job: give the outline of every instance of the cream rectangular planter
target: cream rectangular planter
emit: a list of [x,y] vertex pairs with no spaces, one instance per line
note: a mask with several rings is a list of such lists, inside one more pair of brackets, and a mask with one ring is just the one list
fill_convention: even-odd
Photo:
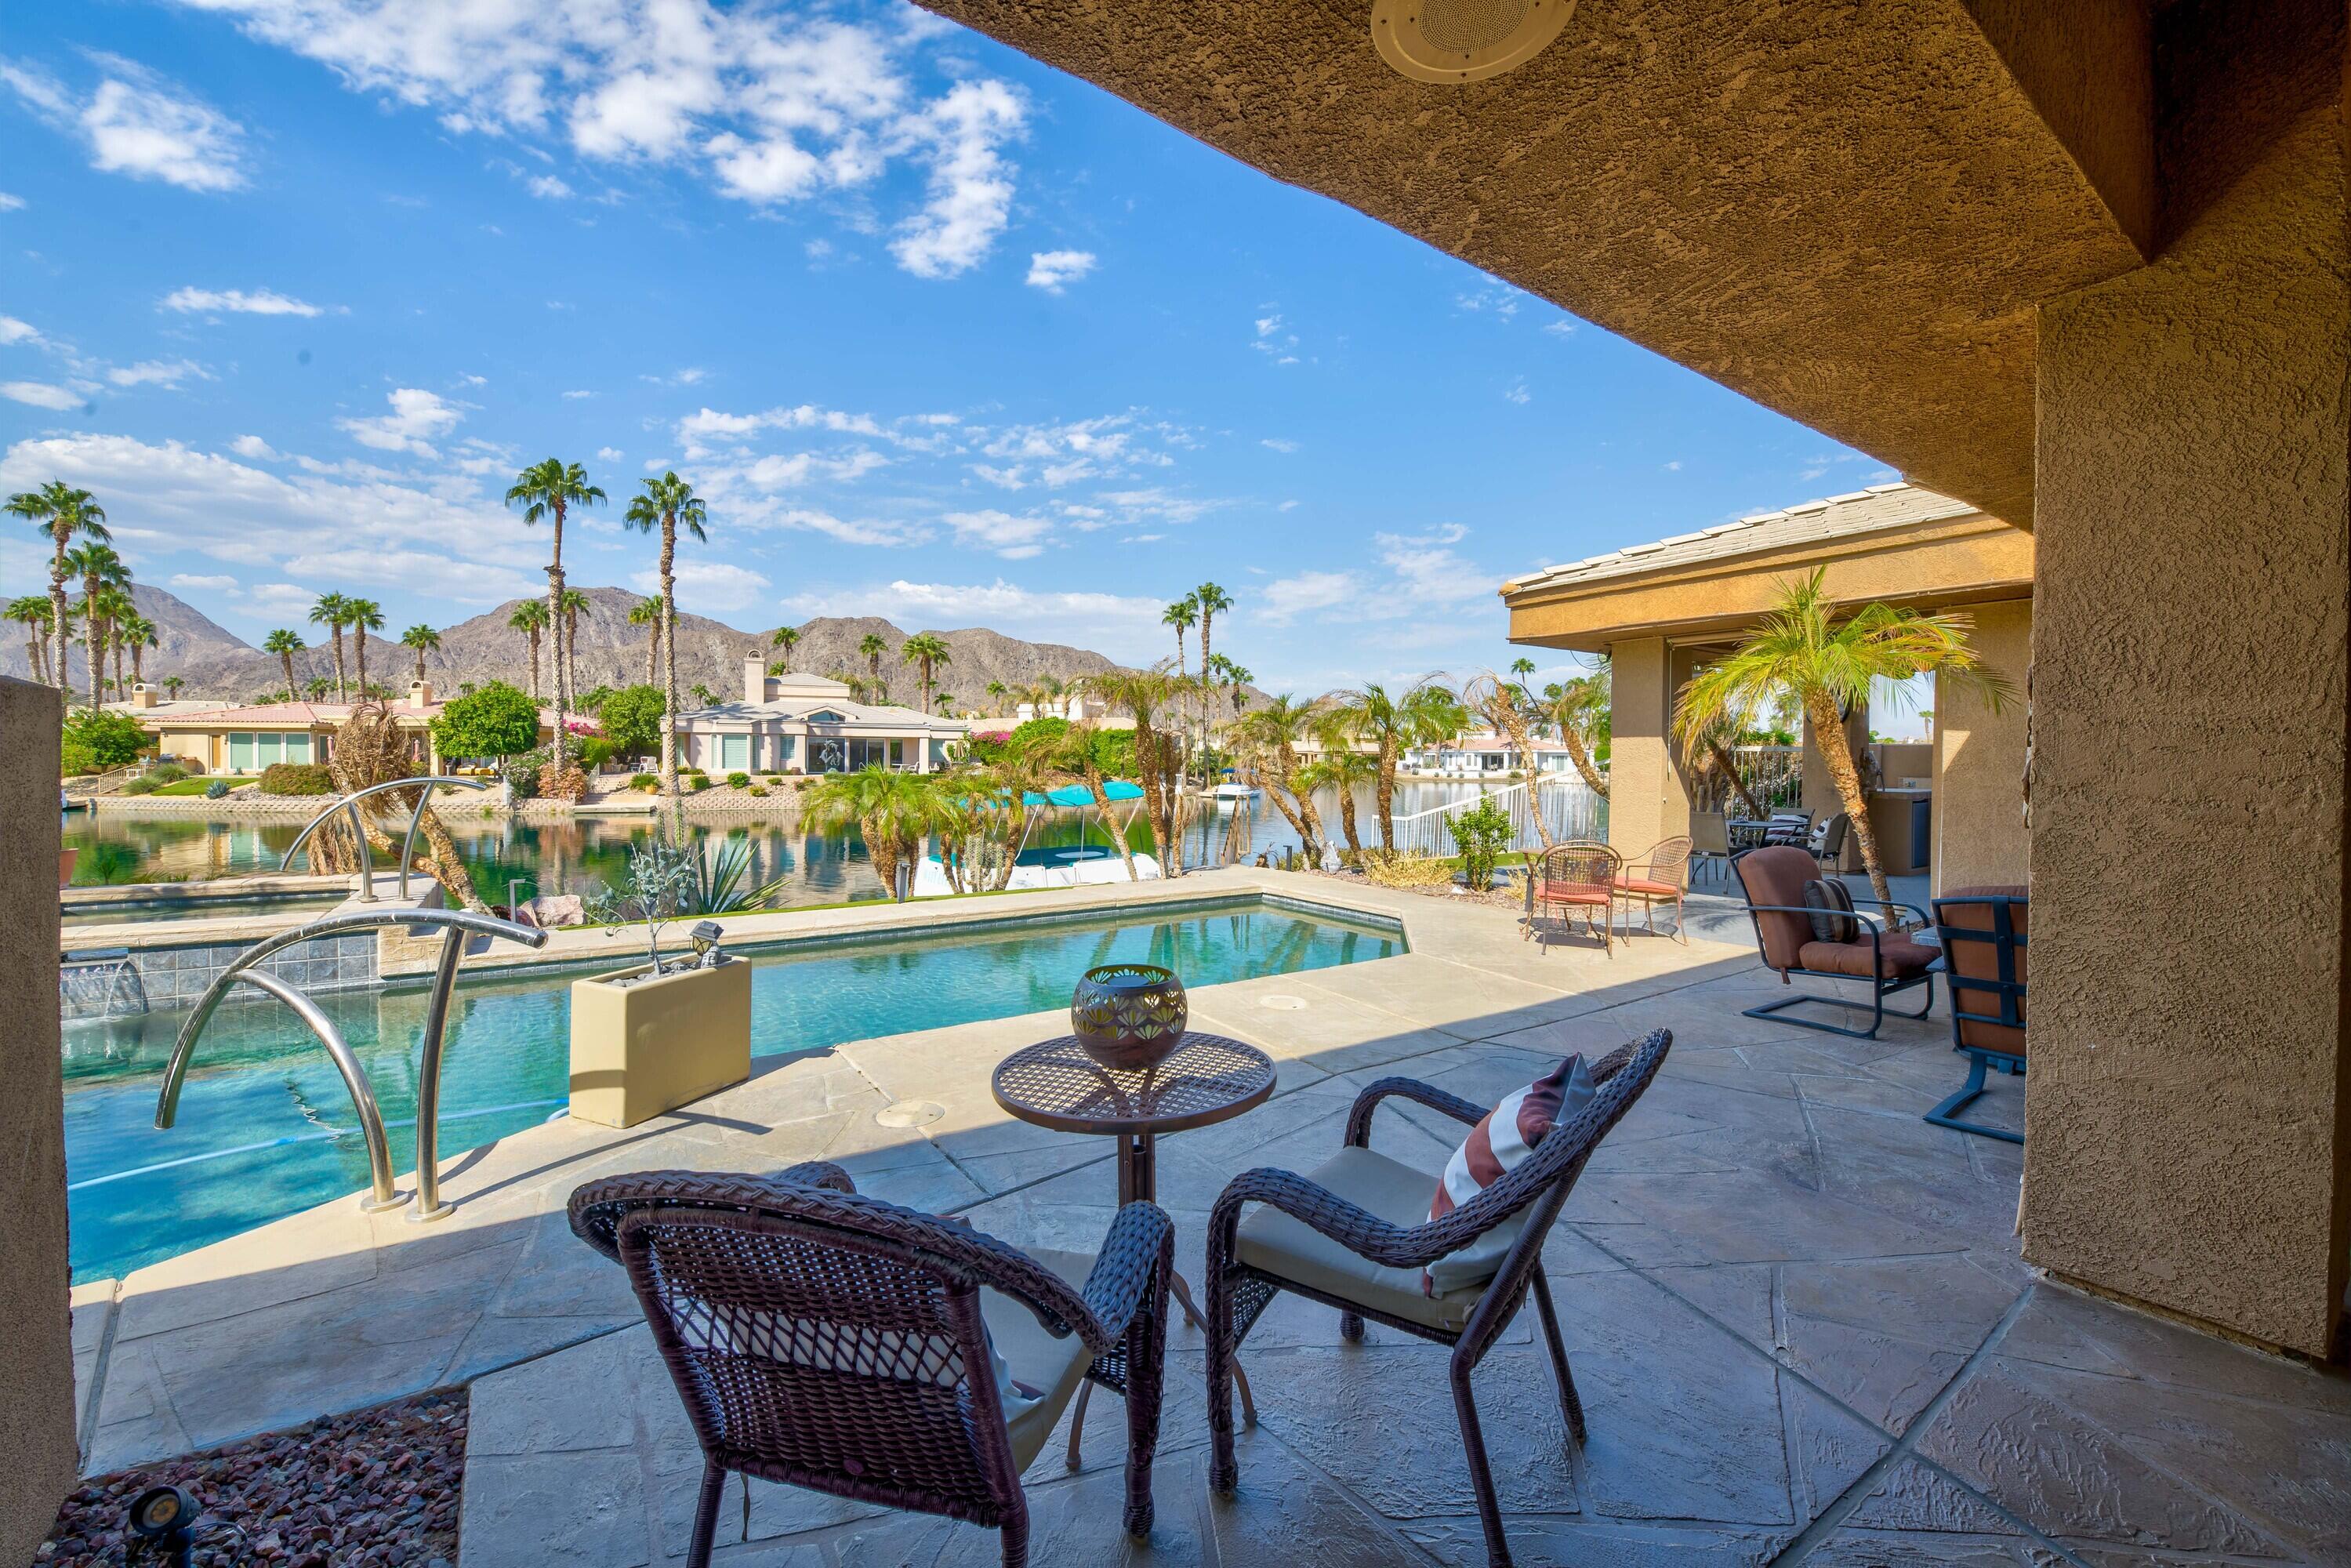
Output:
[[650,966],[576,980],[571,987],[569,1114],[577,1120],[625,1128],[748,1077],[752,964],[737,959],[709,969],[687,969],[625,987],[611,983],[625,977],[648,973]]

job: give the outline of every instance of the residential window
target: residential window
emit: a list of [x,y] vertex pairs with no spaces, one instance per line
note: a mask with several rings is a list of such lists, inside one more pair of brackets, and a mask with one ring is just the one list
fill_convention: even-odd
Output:
[[720,768],[726,770],[744,770],[750,766],[750,737],[747,734],[725,734],[720,737]]
[[246,732],[229,734],[229,768],[232,772],[242,773],[254,771],[255,759],[255,735]]
[[285,760],[290,763],[308,764],[312,759],[312,737],[307,733],[286,737]]

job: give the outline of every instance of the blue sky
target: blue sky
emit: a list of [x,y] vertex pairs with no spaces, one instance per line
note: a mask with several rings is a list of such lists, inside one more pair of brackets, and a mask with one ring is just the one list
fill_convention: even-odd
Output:
[[[1232,594],[1216,642],[1270,688],[1306,691],[1509,660],[1495,589],[1503,576],[1896,476],[1869,460],[1343,207],[1277,183],[1096,90],[904,5],[713,7],[700,0],[122,0],[12,9],[0,41],[0,492],[62,477],[98,492],[131,565],[254,642],[329,589],[380,599],[392,623],[448,622],[543,586],[547,540],[496,501],[517,467],[551,453],[583,462],[615,501],[565,540],[573,581],[647,587],[654,552],[616,517],[644,474],[674,465],[711,502],[711,542],[682,548],[680,606],[752,629],[820,613],[882,613],[910,629],[980,624],[1144,661],[1173,652],[1159,610],[1204,578]],[[47,581],[37,538],[14,523],[0,543],[0,588],[22,593]]]

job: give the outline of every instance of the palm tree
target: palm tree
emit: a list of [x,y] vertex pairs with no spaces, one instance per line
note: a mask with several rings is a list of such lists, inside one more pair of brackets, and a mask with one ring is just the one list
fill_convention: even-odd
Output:
[[287,692],[290,695],[297,688],[292,655],[305,650],[305,644],[298,631],[281,628],[271,632],[261,643],[262,651],[279,656]]
[[530,677],[530,693],[534,701],[540,700],[541,691],[539,650],[541,635],[548,623],[548,607],[544,601],[526,600],[518,602],[507,620],[508,628],[524,632],[528,643]]
[[[1526,716],[1532,701],[1520,685],[1488,670],[1465,685],[1460,700],[1494,730],[1507,735],[1531,776],[1528,786],[1530,814],[1542,850],[1548,852],[1554,844],[1536,794],[1541,780],[1533,775],[1533,745]],[[1520,660],[1531,671],[1531,661]]]
[[771,645],[783,652],[774,674],[789,674],[792,652],[801,636],[801,632],[790,626],[783,626],[776,630],[771,638]]
[[1782,582],[1780,602],[1732,652],[1697,673],[1677,695],[1673,727],[1685,744],[1765,704],[1779,691],[1792,694],[1813,729],[1879,902],[1891,899],[1855,758],[1844,737],[1844,715],[1868,701],[1875,681],[1902,681],[1931,672],[1977,694],[1996,714],[2012,693],[2006,680],[1983,668],[1970,642],[1972,618],[1961,612],[1929,614],[1872,601],[1841,618],[1823,588],[1824,569],[1816,569],[1805,579]]
[[1249,694],[1247,688],[1254,679],[1253,673],[1223,655],[1203,657],[1211,683],[1224,685],[1229,693],[1233,712],[1238,716],[1246,708]]
[[698,706],[704,707],[712,706],[715,694],[706,685],[696,683],[687,689],[695,697]]
[[160,639],[159,630],[153,622],[133,609],[122,621],[118,633],[117,647],[129,649],[131,664],[131,679],[134,684],[143,684],[143,651],[159,646]]
[[10,601],[4,613],[5,619],[26,626],[28,669],[32,678],[39,684],[50,684],[47,645],[54,610],[48,599],[37,595],[26,595]]
[[1547,691],[1547,716],[1557,726],[1575,768],[1597,798],[1606,800],[1609,791],[1608,779],[1598,771],[1592,751],[1601,724],[1610,710],[1611,665],[1604,653],[1592,668]]
[[[548,569],[547,626],[560,632],[564,580],[561,560],[562,528],[570,506],[590,507],[607,498],[601,489],[588,483],[582,465],[551,457],[521,471],[504,498],[509,507],[523,506],[526,527],[548,518],[552,524],[552,550]],[[568,697],[559,651],[553,679],[553,758],[559,773],[569,758],[569,743],[565,721]]]
[[184,677],[175,674],[164,677],[162,683],[170,699],[176,700],[181,690],[186,684]]
[[661,622],[664,600],[661,598],[648,598],[640,601],[630,609],[628,620],[632,625],[650,627],[645,683],[652,685],[659,677],[659,657],[662,642]]
[[984,688],[989,699],[991,716],[998,716],[1002,711],[1010,689],[1002,680],[990,680]]
[[855,771],[829,774],[806,800],[808,823],[819,831],[841,831],[853,825],[862,837],[872,868],[893,897],[897,896],[897,871],[903,862],[919,862],[924,835],[940,820],[941,805],[938,777],[895,772],[878,764]]
[[348,622],[347,600],[338,592],[320,595],[308,614],[310,622],[326,625],[331,632],[335,670],[335,686],[340,701],[346,693],[343,631]]
[[1382,771],[1377,758],[1353,749],[1353,731],[1339,714],[1326,715],[1326,726],[1319,734],[1325,746],[1318,760],[1300,770],[1299,782],[1310,792],[1329,787],[1336,792],[1342,829],[1350,853],[1360,861],[1363,852],[1359,836],[1354,794],[1357,788],[1365,783],[1376,783]]
[[924,632],[908,638],[900,650],[901,662],[917,664],[920,684],[923,691],[923,712],[931,712],[931,697],[936,669],[951,663],[952,650],[936,633]]
[[643,531],[659,528],[661,538],[659,574],[666,658],[664,685],[665,702],[660,767],[664,790],[677,794],[674,726],[667,718],[678,711],[679,702],[674,641],[674,565],[677,531],[682,525],[698,541],[706,542],[706,506],[688,483],[672,470],[657,479],[643,480],[643,493],[631,500],[623,520]]
[[381,606],[376,601],[361,598],[345,600],[343,607],[347,623],[353,628],[355,635],[356,683],[363,699],[368,695],[366,647],[369,631],[381,631],[385,622]]
[[1232,609],[1232,601],[1221,587],[1212,582],[1204,582],[1188,596],[1199,617],[1201,647],[1205,670],[1211,656],[1213,620],[1216,614]]
[[1188,595],[1183,599],[1169,604],[1163,614],[1162,623],[1174,628],[1178,646],[1178,675],[1188,674],[1186,659],[1186,633],[1198,620],[1200,603],[1196,596]]
[[425,680],[425,656],[428,652],[440,650],[443,639],[430,624],[418,623],[405,630],[399,641],[415,653],[416,681],[421,684]]
[[1265,759],[1270,770],[1262,769],[1268,795],[1299,835],[1308,860],[1319,862],[1324,835],[1320,817],[1311,799],[1311,789],[1301,783],[1297,745],[1312,733],[1321,716],[1318,704],[1300,702],[1286,694],[1270,698],[1266,706],[1238,717],[1234,726],[1234,736]]
[[1448,737],[1458,731],[1458,705],[1451,691],[1437,682],[1425,680],[1397,697],[1379,683],[1368,683],[1358,690],[1337,694],[1338,733],[1349,743],[1372,740],[1378,749],[1370,762],[1377,822],[1383,851],[1394,850],[1393,803],[1398,763],[1404,750]]
[[54,638],[53,684],[63,690],[67,685],[68,612],[65,585],[68,573],[67,554],[76,537],[102,543],[111,538],[104,525],[106,515],[88,490],[71,487],[54,479],[37,490],[15,494],[5,504],[5,510],[26,519],[49,538],[53,549],[50,574],[51,633]]
[[[1199,692],[1198,684],[1186,674],[1169,674],[1163,666],[1146,671],[1120,670],[1086,677],[1087,689],[1108,704],[1126,710],[1134,719],[1134,747],[1138,782],[1144,793],[1144,810],[1164,877],[1182,875],[1183,820],[1186,804],[1184,792],[1186,757],[1180,728],[1184,721],[1177,710]],[[1158,719],[1164,710],[1173,716],[1178,733],[1162,732]]]
[[577,623],[580,613],[591,608],[590,600],[580,591],[567,587],[559,597],[561,622],[556,658],[560,669],[559,683],[569,702],[576,703],[579,695],[576,643]]
[[308,682],[304,689],[308,696],[314,702],[323,697],[329,690],[334,689],[334,683],[325,676],[315,676]]
[[90,538],[67,554],[67,566],[83,580],[82,615],[85,654],[89,682],[91,708],[99,706],[110,609],[106,590],[123,587],[130,581],[128,568],[110,545]]
[[1074,779],[1088,789],[1109,831],[1131,882],[1140,881],[1130,843],[1111,813],[1104,777],[1100,769],[1097,741],[1100,731],[1092,722],[1084,721],[1072,724],[1043,744],[1037,759],[1053,772]]
[[859,654],[867,661],[870,689],[878,689],[886,702],[886,685],[881,674],[881,662],[888,648],[887,641],[877,632],[869,632],[861,639],[858,649]]

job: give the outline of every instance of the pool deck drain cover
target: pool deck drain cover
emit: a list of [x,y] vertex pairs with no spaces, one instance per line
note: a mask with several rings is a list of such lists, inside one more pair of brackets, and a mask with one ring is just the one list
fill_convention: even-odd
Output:
[[1260,998],[1260,1005],[1267,1008],[1282,1010],[1303,1010],[1307,1005],[1304,999],[1297,996],[1286,994],[1273,994]]
[[897,1102],[875,1113],[875,1122],[882,1126],[894,1128],[913,1128],[934,1123],[945,1116],[946,1109],[941,1103],[926,1101]]

